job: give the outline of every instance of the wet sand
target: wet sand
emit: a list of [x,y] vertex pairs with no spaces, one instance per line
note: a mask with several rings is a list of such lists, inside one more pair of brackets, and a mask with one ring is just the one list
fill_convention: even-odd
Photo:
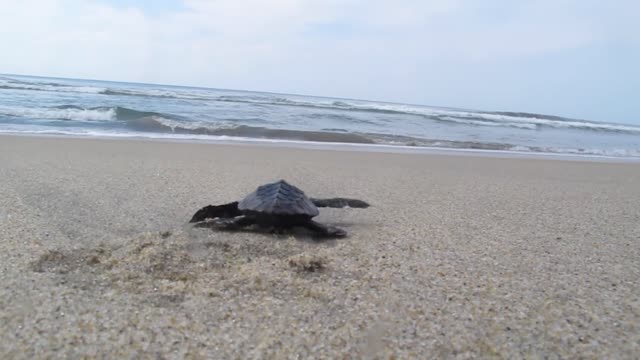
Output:
[[[612,163],[447,155],[401,154],[169,142],[0,136],[0,358],[259,358],[557,358],[634,358],[640,350],[640,165]],[[290,235],[273,235],[252,231],[232,233],[192,227],[186,223],[200,206],[237,200],[259,185],[282,177],[316,197],[346,196],[365,200],[374,205],[368,209],[322,209],[318,220],[348,230],[349,238],[317,243],[301,232]]]

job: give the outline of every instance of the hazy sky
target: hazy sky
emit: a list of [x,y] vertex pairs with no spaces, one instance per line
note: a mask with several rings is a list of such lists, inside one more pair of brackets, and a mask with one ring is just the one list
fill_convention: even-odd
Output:
[[0,73],[8,73],[201,86],[355,98],[490,110],[526,111],[605,121],[640,124],[640,1],[634,0],[203,0],[0,0]]

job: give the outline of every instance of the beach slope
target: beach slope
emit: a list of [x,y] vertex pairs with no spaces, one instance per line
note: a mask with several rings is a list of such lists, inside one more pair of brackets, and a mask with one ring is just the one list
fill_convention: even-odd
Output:
[[[640,165],[447,155],[401,154],[169,142],[0,136],[0,358],[162,357],[167,358],[458,358],[481,357],[526,358],[559,357],[632,358],[640,351]],[[346,229],[350,237],[336,241],[314,242],[302,233],[282,236],[252,232],[218,232],[189,226],[188,219],[202,206],[237,200],[263,183],[283,178],[315,197],[345,196],[366,200],[373,205],[367,209],[323,209],[317,220]]]

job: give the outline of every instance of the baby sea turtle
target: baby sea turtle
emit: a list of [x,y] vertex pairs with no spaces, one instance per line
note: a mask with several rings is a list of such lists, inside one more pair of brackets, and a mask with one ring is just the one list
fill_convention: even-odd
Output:
[[311,219],[319,214],[318,207],[341,208],[345,207],[360,208],[366,208],[370,205],[362,200],[343,198],[317,199],[307,197],[303,191],[283,180],[259,186],[257,190],[246,196],[243,200],[220,205],[209,205],[197,211],[189,222],[202,222],[208,219],[213,219],[212,224],[216,227],[224,229],[237,229],[255,224],[261,227],[270,228],[278,232],[295,227],[303,227],[322,237],[345,237],[347,232],[338,228],[321,224]]

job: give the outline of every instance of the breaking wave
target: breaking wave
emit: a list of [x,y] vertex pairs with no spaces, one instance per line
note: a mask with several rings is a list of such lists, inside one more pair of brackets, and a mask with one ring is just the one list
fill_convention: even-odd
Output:
[[120,89],[116,90],[112,89],[106,89],[100,93],[104,95],[123,96],[130,96],[145,97],[158,98],[175,99],[198,100],[211,100],[215,99],[206,96],[194,94],[184,93],[178,93],[174,91],[165,90],[149,89],[142,90],[128,89]]
[[592,122],[583,120],[577,120],[555,116],[527,113],[503,112],[475,112],[460,110],[398,104],[356,101],[350,102],[319,98],[315,101],[300,101],[286,97],[268,96],[221,96],[210,100],[231,102],[294,106],[316,108],[389,114],[420,116],[431,120],[477,126],[508,127],[535,130],[541,127],[562,128],[571,128],[584,130],[621,132],[636,133],[640,134],[640,127],[628,125]]
[[[384,115],[411,116],[454,126],[495,127],[515,128],[524,130],[559,129],[570,129],[586,131],[640,134],[640,126],[595,122],[538,114],[519,112],[498,112],[476,111],[379,102],[279,94],[216,90],[212,89],[158,86],[153,88],[133,85],[124,87],[111,86],[109,82],[103,86],[88,86],[52,81],[27,80],[9,77],[0,77],[0,89],[81,93],[108,96],[125,96],[183,100],[209,103],[216,102],[274,106],[281,106],[328,110],[325,116],[337,111],[367,113]],[[111,113],[99,114],[91,109],[58,112],[55,118],[76,119],[84,117],[103,119],[119,115]]]
[[114,120],[117,115],[117,108],[85,108],[69,105],[67,106],[60,106],[48,108],[32,108],[12,107],[0,106],[0,115],[34,119],[57,120],[92,121],[107,121]]
[[9,90],[19,90],[44,91],[74,93],[100,94],[106,91],[106,88],[89,86],[77,86],[47,82],[27,82],[14,80],[10,78],[0,78],[0,89]]
[[86,108],[74,105],[62,105],[46,108],[34,108],[14,107],[0,106],[0,116],[50,120],[62,120],[86,122],[90,122],[94,121],[105,122],[120,120],[124,121],[155,116],[161,117],[163,114],[152,112],[140,111],[123,107],[94,107]]
[[199,135],[292,140],[319,142],[357,143],[362,144],[372,144],[376,142],[366,136],[344,132],[292,130],[288,129],[276,129],[256,126],[238,125],[227,122],[209,123],[190,120],[177,115],[138,110],[122,107],[99,107],[85,108],[73,105],[64,105],[47,108],[26,108],[0,107],[0,116],[21,117],[33,119],[85,122],[103,122],[106,129],[122,129],[142,133],[157,133],[187,135]]
[[374,140],[358,134],[339,132],[313,131],[282,129],[278,129],[241,125],[222,124],[218,125],[206,124],[196,122],[192,123],[184,123],[168,118],[154,115],[128,120],[127,127],[135,131],[146,132],[167,133],[185,135],[200,135],[271,139],[292,140],[318,142],[353,143],[364,144],[375,144]]
[[304,101],[278,96],[229,96],[231,95],[205,97],[201,96],[182,96],[178,97],[168,93],[160,95],[145,94],[144,96],[156,96],[224,102],[257,104],[264,105],[301,107],[331,110],[364,112],[395,115],[405,115],[418,116],[430,120],[475,126],[509,127],[532,130],[536,130],[544,127],[576,129],[591,131],[602,131],[635,133],[640,134],[640,127],[620,124],[600,123],[539,114],[500,112],[477,112],[449,109],[443,109],[420,106],[368,102],[364,103],[357,101],[352,102],[327,100],[320,98],[313,101]]

